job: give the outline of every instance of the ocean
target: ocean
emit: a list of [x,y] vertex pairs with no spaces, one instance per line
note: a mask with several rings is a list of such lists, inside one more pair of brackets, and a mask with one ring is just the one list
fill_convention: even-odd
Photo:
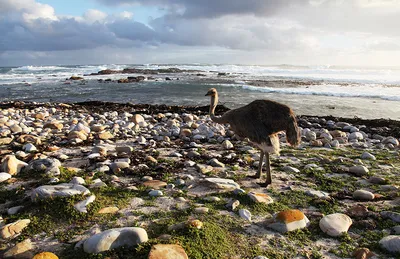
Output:
[[[209,88],[214,87],[220,92],[220,103],[230,108],[235,108],[246,104],[256,99],[269,99],[288,104],[298,115],[328,115],[351,118],[356,117],[367,119],[382,118],[400,120],[400,69],[390,68],[385,69],[379,68],[352,68],[325,66],[316,67],[283,65],[271,66],[197,64],[146,64],[120,65],[111,64],[105,65],[43,66],[0,67],[0,101],[65,102],[101,101],[178,105],[209,105],[209,98],[204,96]],[[118,83],[114,80],[143,74],[127,74],[89,75],[105,69],[120,70],[125,68],[156,69],[177,68],[190,71],[179,73],[162,73],[143,76],[152,77],[148,80],[131,83]],[[84,80],[67,80],[72,76],[82,76]],[[99,82],[99,79],[111,79],[111,82]]]

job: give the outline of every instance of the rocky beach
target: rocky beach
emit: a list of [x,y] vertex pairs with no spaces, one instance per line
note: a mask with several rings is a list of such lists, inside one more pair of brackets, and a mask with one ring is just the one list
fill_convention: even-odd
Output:
[[[391,120],[369,120],[306,116],[297,117],[303,140],[298,148],[287,146],[284,133],[280,135],[281,153],[271,158],[273,184],[264,189],[260,184],[266,179],[254,179],[258,163],[259,151],[246,141],[237,139],[228,126],[213,123],[207,114],[208,106],[141,105],[93,102],[73,104],[61,103],[3,102],[0,106],[0,213],[0,258],[271,258],[400,258],[400,195],[399,152],[400,122]],[[227,110],[225,106],[217,106],[217,115]]]

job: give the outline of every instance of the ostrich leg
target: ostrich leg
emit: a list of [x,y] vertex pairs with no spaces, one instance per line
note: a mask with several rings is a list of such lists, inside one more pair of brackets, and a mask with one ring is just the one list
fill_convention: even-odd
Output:
[[266,172],[266,185],[268,185],[272,183],[271,173],[270,160],[269,153],[264,154],[266,155],[266,163],[267,161],[266,167],[267,171]]
[[261,178],[262,169],[264,157],[264,151],[261,150],[260,154],[259,163],[258,172],[257,170],[256,178]]

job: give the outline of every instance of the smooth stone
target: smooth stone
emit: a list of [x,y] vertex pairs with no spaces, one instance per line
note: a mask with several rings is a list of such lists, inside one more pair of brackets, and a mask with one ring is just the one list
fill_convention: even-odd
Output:
[[330,197],[328,193],[322,191],[316,190],[308,190],[304,193],[310,196],[319,198],[326,199]]
[[391,144],[395,146],[399,146],[399,142],[396,138],[392,137],[388,137],[382,140],[383,145],[384,144]]
[[349,172],[357,176],[362,176],[366,175],[369,171],[369,169],[367,167],[359,165],[355,165],[357,166],[352,166],[349,168]]
[[144,181],[144,182],[153,180],[153,177],[149,176],[144,176],[140,179],[143,181]]
[[188,256],[185,251],[180,245],[172,244],[155,244],[157,245],[153,245],[148,256],[148,259],[188,259]]
[[27,166],[28,164],[18,159],[13,155],[8,155],[3,158],[2,168],[4,172],[9,174],[13,176],[13,175],[17,175],[21,170],[23,168]]
[[392,229],[395,235],[400,235],[400,225],[393,227]]
[[316,133],[312,131],[307,131],[309,132],[306,132],[305,136],[308,141],[312,141],[316,140],[317,136]]
[[97,212],[100,214],[114,214],[118,212],[119,210],[119,208],[117,207],[106,207],[101,209]]
[[163,196],[163,192],[159,190],[151,190],[148,194],[150,195],[148,196],[155,197]]
[[310,223],[310,222],[306,216],[299,210],[295,209],[291,210],[287,210],[274,214],[272,223],[267,226],[281,233],[284,233],[303,228],[307,227]]
[[86,184],[84,179],[81,177],[76,176],[74,177],[73,177],[69,183],[73,184],[77,184],[84,185]]
[[32,191],[31,197],[32,201],[34,201],[55,197],[67,197],[79,194],[86,195],[90,193],[90,192],[87,188],[83,186],[78,184],[62,183],[63,184],[53,185],[46,185],[38,187]]
[[350,134],[348,138],[350,140],[363,140],[364,138],[363,134],[359,132],[354,132],[350,133]]
[[102,179],[95,179],[92,184],[89,185],[89,188],[96,188],[107,187],[107,184],[102,181],[100,180]]
[[221,200],[219,197],[213,196],[209,196],[211,197],[205,197],[204,200],[212,202],[217,202]]
[[6,181],[12,177],[12,175],[8,173],[1,172],[0,175],[0,183],[4,182],[5,181]]
[[14,238],[21,233],[23,229],[27,227],[31,221],[28,219],[22,219],[24,220],[19,220],[17,221],[6,225],[1,228],[0,229],[0,237],[3,239],[12,239]]
[[298,169],[290,166],[286,166],[282,168],[283,170],[284,171],[288,173],[298,173],[301,171]]
[[388,211],[383,211],[380,213],[383,218],[388,218],[394,221],[395,222],[400,223],[400,213],[396,212]]
[[240,201],[238,200],[236,200],[230,199],[226,205],[224,206],[227,208],[233,211],[240,205]]
[[103,140],[108,140],[114,138],[114,136],[111,132],[107,131],[105,131],[103,132],[98,134],[98,137]]
[[3,145],[7,145],[11,143],[14,139],[12,138],[7,137],[5,138],[0,138],[0,146]]
[[262,203],[268,204],[273,203],[273,199],[268,195],[264,193],[249,192],[248,195],[252,201]]
[[356,190],[353,194],[353,199],[358,200],[373,200],[375,196],[374,194],[368,191],[364,190]]
[[52,158],[45,158],[43,159],[38,159],[31,161],[26,169],[26,170],[30,171],[34,171],[45,172],[46,174],[50,174],[54,176],[60,175],[60,168],[62,164],[61,163],[58,159]]
[[205,214],[209,212],[209,208],[205,207],[197,207],[199,208],[195,208],[194,211],[195,213],[200,214]]
[[9,215],[13,215],[17,214],[20,210],[24,208],[24,206],[14,206],[16,207],[12,207],[7,210],[7,214]]
[[53,253],[49,252],[42,252],[37,254],[31,259],[59,259],[58,256]]
[[217,178],[204,178],[206,179],[204,180],[213,185],[217,188],[224,189],[236,189],[240,188],[239,184],[238,184],[231,179]]
[[381,177],[377,177],[373,176],[369,178],[368,181],[373,184],[385,184],[386,182],[387,181],[383,178]]
[[379,244],[385,249],[390,252],[395,253],[396,253],[400,252],[400,236],[394,235],[390,235],[383,238],[379,241]]
[[133,148],[129,146],[118,146],[115,148],[117,153],[127,153],[125,154],[131,155],[133,151]]
[[126,227],[124,228],[118,228],[110,229],[94,235],[87,239],[83,244],[83,248],[86,253],[99,253],[104,251],[108,251],[122,246],[132,247],[144,242],[148,242],[148,237],[147,232],[143,228],[133,227]]
[[144,181],[143,185],[150,188],[157,189],[163,188],[167,186],[167,183],[159,180],[149,180],[145,182]]
[[125,162],[114,162],[110,164],[110,169],[111,169],[113,173],[117,173],[121,171],[123,169],[128,168],[130,167],[129,163]]
[[234,148],[233,144],[228,140],[225,140],[222,144],[223,148],[227,150],[232,149]]
[[209,162],[211,166],[216,167],[220,167],[224,168],[226,166],[221,162],[217,160],[219,159],[214,158],[209,161]]
[[240,217],[246,220],[251,222],[251,216],[252,216],[249,210],[245,209],[239,209],[239,211],[238,212]]
[[87,206],[91,203],[93,203],[95,199],[95,195],[92,195],[86,198],[86,199],[75,204],[74,207],[75,209],[82,213],[87,213]]
[[352,224],[352,221],[350,217],[344,214],[340,213],[334,213],[336,214],[331,214],[324,217],[320,220],[319,225],[322,231],[330,236],[331,236],[335,237],[347,232],[349,228]]
[[24,151],[30,153],[30,152],[34,152],[38,150],[37,149],[32,143],[28,143],[24,145],[23,148]]
[[376,160],[376,157],[370,153],[369,152],[365,152],[361,155],[361,159],[372,160]]
[[137,124],[145,122],[145,120],[143,116],[139,114],[134,114],[130,119],[130,121],[135,122],[133,123]]
[[31,254],[29,253],[34,247],[30,239],[27,239],[23,241],[18,243],[13,247],[4,253],[3,258],[30,258],[31,256]]

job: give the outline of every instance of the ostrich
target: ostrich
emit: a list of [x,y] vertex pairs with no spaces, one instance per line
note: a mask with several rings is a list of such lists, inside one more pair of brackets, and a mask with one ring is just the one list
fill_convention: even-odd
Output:
[[256,100],[243,107],[231,110],[218,117],[214,114],[218,101],[218,91],[214,88],[210,88],[206,95],[211,97],[211,101],[209,115],[213,121],[221,124],[228,123],[231,127],[235,134],[242,138],[247,138],[261,150],[260,154],[259,165],[256,177],[261,178],[264,154],[266,157],[267,166],[265,187],[272,183],[269,154],[275,154],[279,153],[279,142],[278,133],[282,131],[286,131],[287,142],[293,146],[297,146],[300,142],[300,135],[295,116],[292,110],[287,106],[274,101],[266,100]]

